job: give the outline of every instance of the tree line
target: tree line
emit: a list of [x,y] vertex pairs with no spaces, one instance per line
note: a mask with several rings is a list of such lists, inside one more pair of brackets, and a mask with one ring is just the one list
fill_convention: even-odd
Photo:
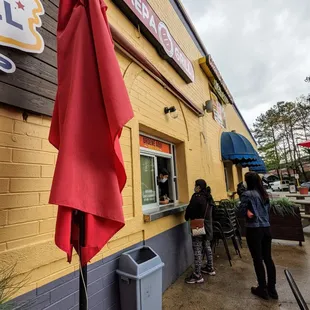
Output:
[[276,170],[280,178],[280,169],[286,168],[289,176],[291,171],[300,175],[303,180],[307,181],[309,177],[304,169],[304,163],[310,162],[310,149],[302,148],[298,146],[299,143],[310,139],[310,97],[302,95],[293,102],[279,102],[267,111],[259,116],[254,123],[254,128],[253,132],[259,147],[259,151],[265,162],[267,170]]

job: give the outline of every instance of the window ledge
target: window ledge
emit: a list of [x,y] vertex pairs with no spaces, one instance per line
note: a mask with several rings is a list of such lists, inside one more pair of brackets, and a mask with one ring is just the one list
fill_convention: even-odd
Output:
[[164,217],[180,213],[184,211],[188,205],[189,204],[179,203],[177,204],[171,205],[161,206],[158,208],[145,211],[143,211],[144,217],[144,222],[151,222],[159,219]]

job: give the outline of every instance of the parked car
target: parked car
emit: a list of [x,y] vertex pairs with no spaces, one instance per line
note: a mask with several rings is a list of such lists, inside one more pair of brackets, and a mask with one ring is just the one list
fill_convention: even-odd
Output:
[[266,174],[262,177],[269,183],[271,183],[279,180],[278,176],[267,174]]
[[310,189],[310,182],[305,182],[301,184],[301,187],[308,187],[306,188]]
[[262,180],[263,186],[266,190],[271,189],[270,183],[263,177]]
[[288,180],[284,180],[280,181],[276,181],[270,184],[271,185],[271,189],[274,191],[288,191],[289,189],[290,181]]

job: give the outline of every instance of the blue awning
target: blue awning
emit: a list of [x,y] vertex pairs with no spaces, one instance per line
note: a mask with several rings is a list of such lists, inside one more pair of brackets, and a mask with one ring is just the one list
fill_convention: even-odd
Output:
[[250,167],[250,171],[251,171],[263,174],[267,173],[267,170],[265,164],[264,164],[260,166]]
[[264,173],[264,175],[267,171],[266,167],[264,162],[257,152],[256,153],[257,159],[254,161],[247,163],[241,165],[244,167],[249,167],[249,170],[252,171],[259,173]]
[[264,162],[257,152],[255,150],[256,155],[256,159],[253,161],[246,163],[242,163],[242,167],[261,167],[259,166],[265,167],[265,163]]
[[256,152],[249,140],[240,134],[232,132],[223,132],[221,138],[221,151],[223,160],[229,160],[235,163],[243,163],[256,160],[257,158]]

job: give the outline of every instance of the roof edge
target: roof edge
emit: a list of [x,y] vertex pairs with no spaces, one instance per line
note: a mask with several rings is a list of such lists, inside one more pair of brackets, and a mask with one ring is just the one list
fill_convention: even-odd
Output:
[[[180,11],[181,14],[187,24],[188,27],[192,33],[192,34],[195,38],[198,44],[199,44],[200,50],[202,50],[204,54],[203,56],[208,56],[209,54],[206,49],[201,39],[186,10],[182,3],[178,0],[169,0],[174,2]],[[244,119],[236,104],[235,103],[231,104],[233,105],[239,117],[245,126],[251,137],[256,145],[257,145],[257,143],[250,129]]]
[[237,113],[239,117],[245,126],[251,137],[256,146],[257,146],[257,143],[250,129],[244,119],[241,113],[236,105],[237,104],[233,104],[233,106]]

